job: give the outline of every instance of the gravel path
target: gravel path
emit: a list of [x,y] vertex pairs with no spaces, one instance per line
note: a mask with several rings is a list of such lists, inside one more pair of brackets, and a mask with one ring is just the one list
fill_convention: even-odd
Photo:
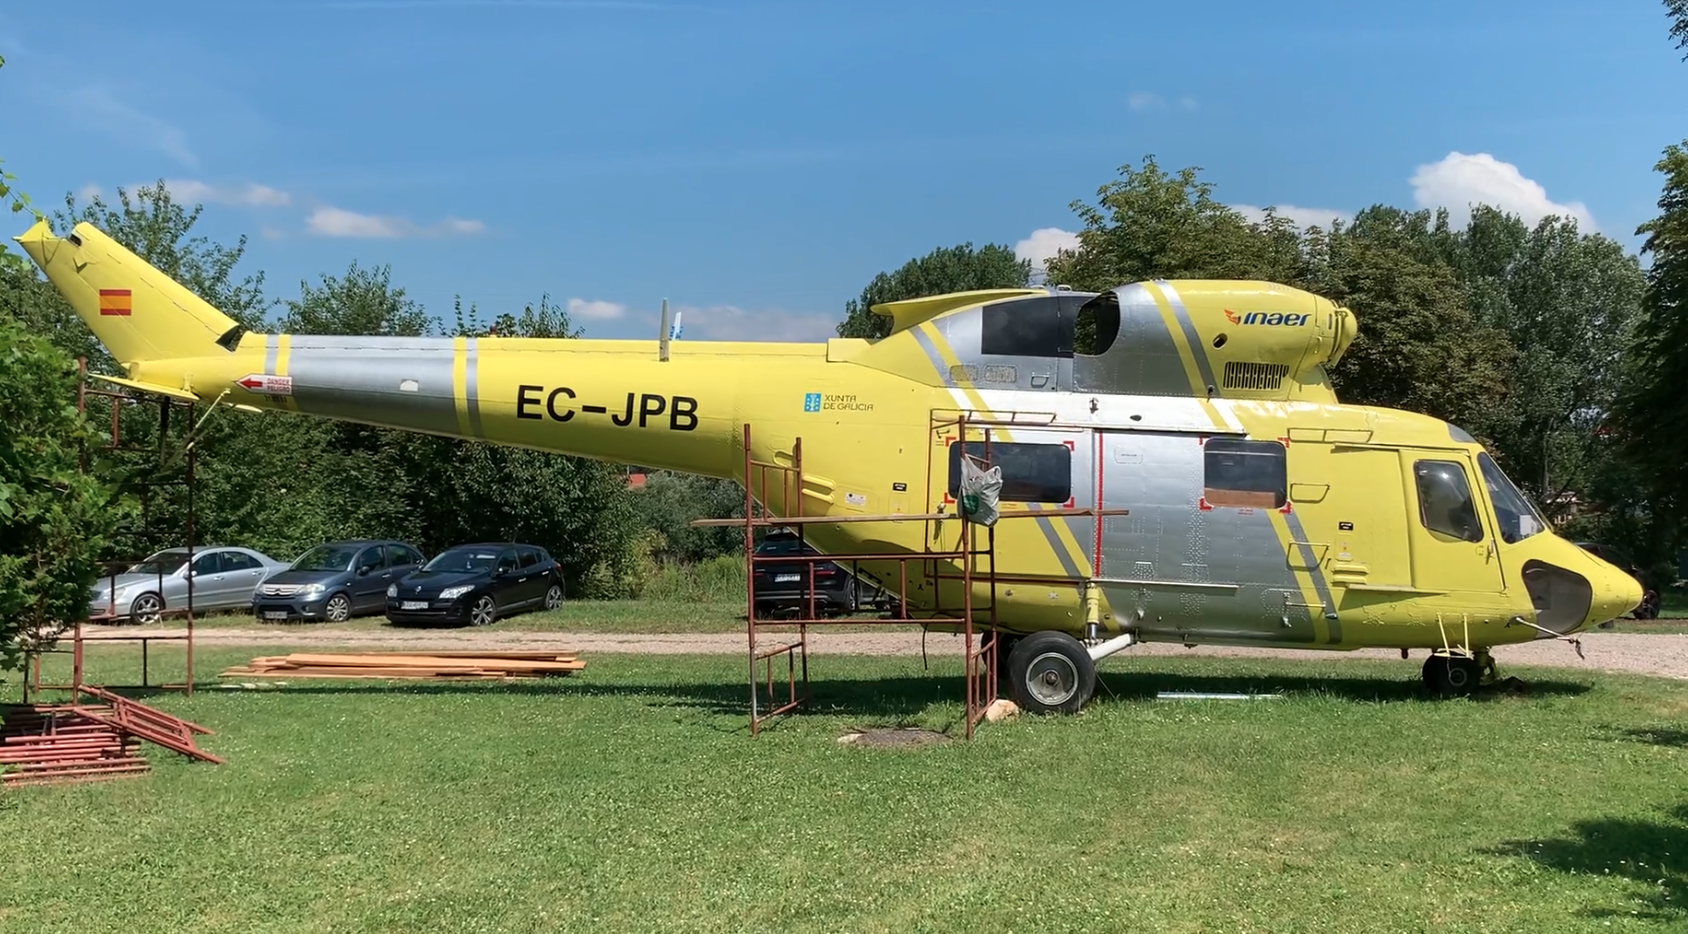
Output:
[[[425,634],[389,631],[324,631],[290,627],[285,630],[236,628],[196,630],[197,647],[298,646],[302,648],[336,646],[369,650],[565,650],[583,653],[736,654],[746,650],[744,633],[674,634],[625,634],[530,632],[489,630],[449,630]],[[1688,634],[1594,633],[1581,636],[1585,658],[1579,658],[1571,645],[1554,640],[1495,648],[1496,663],[1632,673],[1688,680]],[[1200,646],[1189,650],[1180,645],[1155,643],[1136,646],[1121,655],[1233,657],[1276,657],[1294,659],[1328,659],[1332,657],[1399,659],[1398,650],[1368,649],[1342,653],[1324,651]],[[823,655],[919,655],[922,651],[921,633],[827,633],[810,634],[811,651]],[[927,635],[924,650],[931,655],[949,655],[961,652],[961,638],[946,634]],[[149,636],[185,636],[183,629],[147,630]],[[87,633],[87,643],[133,632]]]

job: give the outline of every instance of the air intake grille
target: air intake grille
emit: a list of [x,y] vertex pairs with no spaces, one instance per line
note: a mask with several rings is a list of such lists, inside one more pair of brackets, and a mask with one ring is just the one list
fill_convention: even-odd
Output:
[[1227,389],[1260,390],[1274,390],[1280,387],[1289,370],[1288,365],[1253,362],[1227,362],[1224,367],[1223,376],[1223,387]]

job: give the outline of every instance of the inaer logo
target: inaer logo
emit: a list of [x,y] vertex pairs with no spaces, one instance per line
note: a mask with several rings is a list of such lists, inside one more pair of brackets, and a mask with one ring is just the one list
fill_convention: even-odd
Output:
[[1251,312],[1241,315],[1226,308],[1223,313],[1232,324],[1243,325],[1289,326],[1293,327],[1305,325],[1311,315],[1307,313],[1302,314]]

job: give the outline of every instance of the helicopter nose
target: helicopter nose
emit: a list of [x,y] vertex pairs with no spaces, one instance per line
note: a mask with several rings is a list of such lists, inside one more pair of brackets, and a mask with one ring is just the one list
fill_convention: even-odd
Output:
[[1593,594],[1588,625],[1595,626],[1622,616],[1633,610],[1641,603],[1643,592],[1641,584],[1632,576],[1615,568],[1598,578]]

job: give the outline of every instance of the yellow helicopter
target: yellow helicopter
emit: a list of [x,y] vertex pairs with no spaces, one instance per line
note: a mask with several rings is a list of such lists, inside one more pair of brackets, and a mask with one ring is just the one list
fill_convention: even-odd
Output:
[[[814,517],[804,535],[821,553],[884,556],[858,573],[887,585],[907,556],[952,547],[964,517],[957,499],[980,491],[992,508],[1032,515],[993,525],[995,569],[1014,580],[992,594],[1010,698],[1032,712],[1075,712],[1092,696],[1097,660],[1142,642],[1348,650],[1371,647],[1430,650],[1422,676],[1437,695],[1470,694],[1493,668],[1493,646],[1567,636],[1625,614],[1642,600],[1637,580],[1554,533],[1479,443],[1455,425],[1417,413],[1339,403],[1327,375],[1358,333],[1350,311],[1305,291],[1261,281],[1141,281],[1095,294],[1036,288],[957,293],[875,306],[894,323],[885,339],[789,343],[433,337],[350,337],[251,333],[88,223],[59,238],[42,219],[16,239],[125,370],[112,383],[248,411],[279,410],[746,481],[745,425],[755,461],[788,464],[801,437],[802,488],[769,493],[762,504],[777,515]],[[953,567],[906,586],[909,613],[952,605],[966,583]],[[848,517],[956,515],[955,521],[851,522]]]

